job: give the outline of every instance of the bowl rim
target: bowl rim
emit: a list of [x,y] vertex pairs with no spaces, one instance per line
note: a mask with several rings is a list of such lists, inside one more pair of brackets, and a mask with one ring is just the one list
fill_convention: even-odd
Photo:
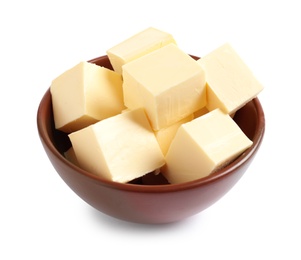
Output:
[[[256,97],[250,101],[254,104],[257,114],[257,123],[252,146],[249,148],[236,159],[228,165],[205,177],[195,180],[187,182],[175,184],[146,185],[126,183],[120,183],[108,180],[88,172],[67,160],[56,148],[47,134],[46,121],[44,119],[50,108],[48,104],[51,104],[51,99],[50,86],[45,93],[38,107],[37,116],[37,126],[39,135],[42,142],[47,146],[50,151],[61,163],[65,164],[74,171],[88,178],[92,181],[99,185],[106,186],[113,189],[124,190],[132,192],[157,193],[174,192],[184,190],[191,189],[211,183],[228,175],[229,175],[237,169],[249,161],[254,153],[256,153],[263,139],[265,128],[265,118],[263,109],[258,97]],[[107,54],[90,60],[89,62],[93,62],[99,61],[102,59],[107,59]],[[197,56],[190,55],[193,57],[197,58]]]

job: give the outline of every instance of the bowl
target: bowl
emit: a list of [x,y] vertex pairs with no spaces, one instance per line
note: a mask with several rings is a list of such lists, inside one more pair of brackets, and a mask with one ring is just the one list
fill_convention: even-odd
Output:
[[[196,180],[184,183],[176,184],[168,184],[162,175],[147,175],[144,177],[125,184],[109,181],[96,176],[80,168],[66,159],[63,153],[70,148],[71,144],[68,137],[65,133],[59,131],[54,128],[52,105],[50,90],[48,89],[40,102],[37,114],[37,126],[40,139],[44,149],[56,171],[65,182],[79,197],[96,209],[105,214],[115,218],[131,222],[149,224],[158,224],[169,223],[179,221],[199,213],[212,205],[226,194],[239,180],[244,174],[250,165],[256,154],[262,142],[264,136],[265,124],[264,112],[258,98],[255,98],[235,113],[234,119],[248,137],[253,141],[253,145],[231,163],[225,167],[206,177]],[[112,69],[112,67],[107,56],[103,56],[90,60],[90,62]],[[191,55],[191,58],[198,59],[198,57]]]

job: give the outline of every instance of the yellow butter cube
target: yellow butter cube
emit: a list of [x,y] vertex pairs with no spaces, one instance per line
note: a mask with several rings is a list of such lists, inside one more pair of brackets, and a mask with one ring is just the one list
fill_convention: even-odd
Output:
[[80,129],[98,121],[120,113],[125,107],[123,102],[122,79],[120,75],[113,71],[88,62],[80,62],[80,63],[62,74],[53,81],[50,88],[52,99],[55,127],[60,130],[69,133]]
[[252,145],[252,141],[247,137],[229,115],[223,112],[218,108],[206,114],[180,126],[170,146],[166,156],[166,165],[162,169],[162,173],[170,183],[178,183],[190,181],[205,177],[230,162]]
[[150,27],[143,31],[138,33],[113,47],[107,50],[107,54],[110,61],[115,72],[122,73],[122,66],[127,63],[144,55],[162,47],[170,43],[176,43],[176,42],[171,34],[162,31],[155,28]]
[[64,155],[67,160],[74,164],[78,166],[77,158],[76,157],[73,147],[71,147],[66,151],[65,150]]
[[123,80],[124,102],[127,107],[131,109],[142,107],[144,108],[151,123],[152,129],[157,130],[167,127],[192,114],[206,105],[206,85],[204,69],[197,62],[173,44],[169,44],[140,58],[128,63],[123,66]]
[[227,43],[216,49],[207,55],[206,55],[197,61],[203,66],[206,74],[207,88],[207,108],[211,111],[217,108],[221,109],[228,114],[232,114],[252,99],[257,96],[259,92],[263,89],[263,87],[253,74],[249,68],[231,46],[231,45]]
[[105,119],[69,135],[78,163],[84,169],[103,178],[117,182],[125,183],[142,176],[159,168],[164,165],[165,160],[160,148],[143,109],[139,109],[130,111]]

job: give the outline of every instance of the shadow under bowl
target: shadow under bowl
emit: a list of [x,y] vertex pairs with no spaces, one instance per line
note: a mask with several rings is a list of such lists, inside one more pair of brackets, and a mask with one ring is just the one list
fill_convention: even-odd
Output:
[[[38,131],[43,147],[56,171],[70,188],[81,198],[93,207],[103,213],[116,218],[131,222],[150,224],[157,224],[168,223],[178,221],[199,213],[213,204],[217,201],[231,189],[245,173],[255,156],[260,146],[263,139],[265,128],[265,119],[263,110],[259,100],[255,98],[235,113],[234,119],[246,135],[253,141],[253,145],[231,163],[225,167],[204,178],[180,184],[167,184],[160,174],[155,181],[144,180],[126,184],[118,183],[106,180],[92,174],[80,168],[66,159],[63,154],[71,145],[68,135],[55,129],[53,118],[52,104],[50,90],[48,89],[45,94],[40,103],[37,114],[37,123]],[[111,69],[112,67],[107,56],[102,56],[89,61],[98,65]],[[198,57],[191,55],[193,59],[198,59]]]

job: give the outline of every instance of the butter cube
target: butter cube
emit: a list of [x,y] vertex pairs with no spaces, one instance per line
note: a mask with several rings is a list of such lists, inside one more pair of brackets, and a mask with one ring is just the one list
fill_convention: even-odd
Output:
[[78,166],[77,158],[76,157],[73,147],[71,147],[66,151],[65,150],[64,155],[67,160],[74,164]]
[[120,75],[113,71],[88,62],[80,62],[80,63],[62,74],[53,81],[50,88],[52,99],[55,127],[60,130],[69,133],[80,129],[98,121],[120,113],[125,107],[123,103],[122,80]]
[[254,76],[251,71],[240,57],[228,43],[216,49],[207,55],[198,60],[199,64],[201,64],[205,70],[207,85],[207,108],[211,111],[217,108],[221,109],[228,114],[232,114],[252,99],[257,96],[259,92],[263,89],[263,87]]
[[106,51],[110,61],[114,70],[118,73],[122,74],[122,66],[127,63],[144,55],[162,47],[170,43],[176,43],[174,39],[171,34],[162,31],[155,28],[150,27],[129,38]]
[[162,152],[165,156],[173,139],[179,127],[184,123],[186,123],[192,120],[193,120],[194,116],[192,115],[189,116],[165,128],[163,128],[157,131],[154,131],[156,137]]
[[105,119],[69,135],[79,165],[84,169],[94,174],[116,182],[125,183],[142,176],[159,168],[166,162],[143,109],[138,109],[127,112]]
[[162,172],[166,179],[171,183],[178,183],[190,181],[205,177],[230,162],[253,144],[230,116],[219,109],[216,109],[206,114],[180,126],[170,146],[166,156],[166,165],[162,168]]
[[167,127],[192,114],[206,105],[206,85],[204,69],[197,62],[172,43],[161,48],[124,65],[123,68],[123,80],[124,102],[127,107],[131,109],[142,107],[144,108],[154,130],[158,130]]

